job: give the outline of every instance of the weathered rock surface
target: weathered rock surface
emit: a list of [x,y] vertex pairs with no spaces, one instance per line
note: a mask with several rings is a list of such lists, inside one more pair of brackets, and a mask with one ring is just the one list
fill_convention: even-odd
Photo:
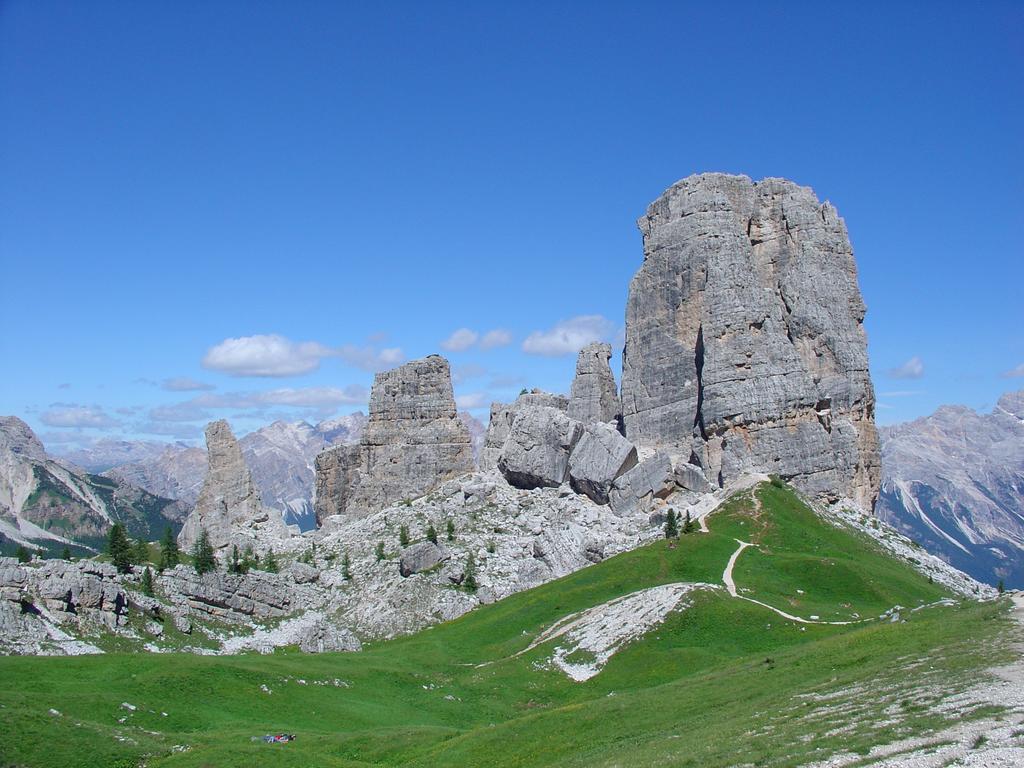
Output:
[[820,203],[811,190],[777,178],[755,183],[744,176],[705,174],[683,179],[664,193],[637,222],[644,240],[644,263],[631,282],[627,306],[622,388],[625,435],[637,445],[668,449],[697,461],[707,479],[717,486],[749,470],[776,473],[811,494],[836,499],[845,495],[870,510],[878,494],[880,463],[863,323],[865,309],[858,286],[854,259],[844,223],[830,203]]
[[204,528],[214,549],[222,549],[231,545],[250,546],[262,549],[290,536],[279,512],[264,507],[244,460],[239,446],[227,422],[219,419],[206,427],[206,439],[209,459],[207,475],[195,507],[186,520],[178,537],[178,544],[186,550],[192,546]]
[[583,431],[582,425],[556,408],[540,406],[527,406],[519,409],[498,460],[498,467],[508,483],[518,488],[556,487],[568,480],[569,458]]
[[984,415],[964,406],[944,406],[928,417],[881,429],[883,480],[877,511],[879,517],[926,548],[977,579],[993,584],[1002,579],[1007,588],[1024,588],[1024,390],[1002,395],[992,412]]
[[585,425],[597,422],[614,423],[617,427],[621,420],[621,408],[615,379],[609,364],[612,352],[610,344],[595,342],[584,346],[578,354],[575,377],[572,383],[567,414]]
[[340,445],[328,449],[319,454],[315,460],[316,487],[314,501],[314,507],[317,526],[321,526],[328,517],[344,514],[359,484],[362,453],[360,445]]
[[612,424],[597,422],[585,426],[581,437],[570,455],[569,464],[570,485],[576,492],[585,494],[597,504],[606,504],[610,500],[608,495],[613,483],[618,477],[638,463],[636,447],[624,438]]
[[376,375],[371,395],[369,420],[359,444],[358,478],[352,473],[350,455],[326,458],[322,465],[324,476],[316,482],[325,489],[320,508],[347,519],[358,518],[398,501],[420,496],[441,482],[473,470],[475,465],[469,430],[457,414],[448,362],[440,356],[432,355]]
[[445,548],[431,541],[425,541],[414,544],[403,549],[400,556],[399,569],[400,573],[404,578],[412,575],[429,569],[448,559],[450,555]]
[[497,462],[516,416],[522,408],[532,406],[551,407],[563,411],[568,410],[568,399],[563,395],[551,394],[536,389],[532,391],[521,393],[513,403],[507,404],[495,402],[491,404],[489,421],[478,460],[480,471],[486,472],[497,468]]
[[307,653],[342,652],[353,652],[361,650],[361,643],[355,635],[348,630],[321,619],[312,624],[300,639],[299,646],[300,650]]
[[230,623],[238,623],[253,619],[267,619],[278,618],[321,606],[326,596],[311,583],[298,584],[290,574],[252,571],[246,574],[215,572],[198,575],[191,566],[180,565],[165,571],[155,579],[160,591],[183,612],[196,612]]
[[619,515],[633,514],[639,512],[649,512],[655,499],[664,499],[671,495],[676,488],[674,472],[670,456],[666,453],[658,453],[641,462],[617,478],[613,484],[609,494],[611,508]]

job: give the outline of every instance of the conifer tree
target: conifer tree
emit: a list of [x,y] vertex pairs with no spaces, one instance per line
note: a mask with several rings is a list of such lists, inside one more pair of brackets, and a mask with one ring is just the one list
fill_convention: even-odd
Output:
[[134,544],[132,548],[132,562],[136,564],[143,564],[149,561],[149,547],[147,542],[142,539],[138,539]]
[[478,584],[476,578],[476,565],[474,556],[471,552],[468,556],[464,572],[463,585],[466,590],[474,592],[478,589]]
[[107,552],[116,568],[121,573],[126,573],[131,570],[132,560],[132,546],[126,534],[124,526],[120,523],[115,523],[112,527],[108,537]]
[[1005,592],[1005,587],[1003,579],[999,579],[997,586],[997,591],[1000,596]]
[[408,526],[403,524],[400,528],[399,537],[399,542],[402,547],[408,546],[410,541],[409,532]]
[[168,526],[165,530],[161,543],[161,554],[159,568],[161,571],[178,565],[180,561],[180,552],[176,538],[173,533],[172,529]]
[[347,581],[352,579],[350,558],[347,551],[343,554],[342,563],[342,574],[343,578]]
[[233,544],[231,558],[229,565],[229,571],[236,574],[241,573],[241,562],[240,553],[236,544]]
[[433,543],[437,544],[438,538],[437,532],[433,524],[430,524],[427,529],[426,534],[427,539]]
[[683,527],[683,533],[688,534],[693,532],[695,526],[693,521],[689,509],[685,514],[685,521]]
[[446,534],[448,542],[454,541],[455,535],[455,527],[453,519],[448,519],[446,525]]
[[679,537],[679,531],[676,513],[674,509],[670,508],[667,515],[664,530],[665,539],[673,539]]
[[64,546],[61,556],[62,560],[70,561],[72,558],[70,550],[68,546]]
[[31,555],[27,549],[23,545],[19,545],[16,551],[15,555],[19,563],[26,563],[31,561]]
[[382,562],[385,558],[385,547],[383,541],[378,541],[375,552],[377,562]]
[[263,570],[272,573],[277,573],[279,569],[277,564],[276,557],[272,551],[270,551],[263,557]]
[[193,565],[198,575],[202,575],[208,572],[215,571],[217,566],[216,560],[213,549],[210,543],[208,533],[205,528],[201,528],[192,550]]
[[153,578],[151,570],[148,566],[144,569],[141,581],[141,587],[143,594],[150,597],[154,596]]

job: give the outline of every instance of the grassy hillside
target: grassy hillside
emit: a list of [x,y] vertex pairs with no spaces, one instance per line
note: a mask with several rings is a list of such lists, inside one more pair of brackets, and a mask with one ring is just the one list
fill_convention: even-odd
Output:
[[[366,646],[362,653],[312,656],[280,651],[272,656],[206,657],[140,654],[69,658],[0,658],[0,717],[10,738],[0,739],[0,764],[35,766],[507,766],[794,765],[842,749],[864,750],[887,737],[925,731],[941,723],[923,704],[923,695],[965,684],[1003,653],[1008,622],[999,604],[946,605],[906,611],[948,597],[942,588],[877,550],[872,542],[823,523],[788,490],[768,484],[735,499],[709,519],[711,533],[684,535],[675,547],[659,541],[410,637]],[[665,622],[615,655],[598,676],[578,684],[547,663],[556,640],[519,655],[543,629],[567,615],[644,588],[675,582],[720,583],[738,539],[758,545],[739,556],[733,574],[741,594],[803,617],[837,622],[877,616],[899,603],[904,622],[870,621],[846,626],[796,623],[720,589],[700,592],[689,609],[671,613]],[[251,737],[282,731],[298,735],[291,744],[264,744]],[[907,663],[927,657],[928,669],[908,674]]]

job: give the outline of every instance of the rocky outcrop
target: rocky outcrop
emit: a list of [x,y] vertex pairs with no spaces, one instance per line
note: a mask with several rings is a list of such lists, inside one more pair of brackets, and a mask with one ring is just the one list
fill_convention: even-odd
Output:
[[178,537],[179,546],[186,549],[191,548],[202,530],[206,530],[212,547],[219,550],[233,545],[263,549],[290,535],[279,512],[264,507],[244,460],[239,446],[227,422],[219,419],[206,427],[206,438],[208,453],[208,471],[195,507],[186,520]]
[[324,619],[319,619],[305,630],[298,643],[300,650],[307,653],[344,652],[355,652],[361,650],[361,643],[351,632],[346,629],[338,627]]
[[535,389],[529,392],[522,392],[512,404],[491,403],[489,422],[478,460],[480,470],[484,472],[497,468],[497,462],[516,416],[522,408],[533,406],[549,407],[566,412],[570,401],[563,395],[552,394]]
[[641,462],[615,480],[609,494],[611,508],[619,515],[624,515],[650,511],[655,499],[667,499],[676,489],[674,472],[670,457],[665,453],[658,453]]
[[314,505],[317,527],[321,526],[326,518],[344,514],[359,484],[362,451],[360,446],[340,445],[323,451],[315,458],[315,473],[316,483]]
[[399,563],[400,574],[405,577],[428,570],[448,559],[450,555],[446,549],[438,544],[431,541],[424,541],[409,546],[402,550]]
[[865,309],[857,283],[856,268],[845,225],[830,203],[820,203],[811,190],[777,178],[755,183],[745,176],[706,174],[683,179],[664,193],[638,222],[644,241],[644,262],[629,286],[622,384],[623,417],[626,437],[640,446],[666,449],[700,467],[705,477],[717,487],[748,471],[776,473],[811,494],[834,500],[846,496],[870,510],[878,494],[880,463],[863,323]]
[[1002,395],[991,413],[983,414],[964,406],[943,406],[931,415],[910,422],[880,429],[884,478],[877,509],[878,517],[966,573],[993,585],[1002,579],[1007,588],[1024,588],[1024,390]]
[[439,483],[474,469],[473,451],[469,431],[457,414],[448,362],[440,356],[432,355],[376,375],[371,394],[369,419],[359,444],[359,470],[353,469],[354,455],[339,454],[319,462],[317,486],[324,489],[319,502],[321,524],[329,515],[346,519],[358,518],[398,501],[418,497]]
[[610,344],[595,342],[584,346],[578,354],[575,377],[572,383],[567,414],[585,425],[599,422],[614,423],[617,427],[621,420],[621,408],[616,383],[609,364],[612,352]]
[[597,504],[606,504],[609,500],[609,492],[615,480],[638,463],[637,449],[610,424],[598,422],[586,426],[580,439],[571,454],[569,462],[569,477],[571,486],[576,492],[585,494]]
[[510,485],[519,488],[557,487],[568,479],[569,458],[583,431],[582,425],[556,408],[537,406],[530,406],[519,409],[498,460],[498,468]]

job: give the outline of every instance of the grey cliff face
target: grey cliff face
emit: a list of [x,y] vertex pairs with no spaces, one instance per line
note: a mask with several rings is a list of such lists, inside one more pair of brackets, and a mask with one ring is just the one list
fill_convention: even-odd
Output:
[[349,503],[359,483],[360,476],[361,446],[340,445],[328,449],[319,454],[315,460],[316,483],[314,505],[317,527],[321,526],[328,517],[344,514]]
[[498,468],[511,486],[519,488],[557,487],[568,479],[569,459],[583,431],[582,425],[556,408],[537,406],[528,406],[519,410],[498,460]]
[[233,544],[243,547],[286,538],[289,534],[278,511],[264,508],[238,443],[226,421],[220,420],[209,424],[206,429],[206,439],[209,457],[207,474],[194,509],[186,520],[178,537],[179,544],[184,548],[192,547],[202,528],[207,531],[212,546],[218,550]]
[[318,461],[318,486],[325,489],[316,502],[321,523],[329,513],[356,519],[400,500],[418,497],[441,482],[473,470],[475,465],[470,434],[455,405],[448,362],[440,356],[432,355],[376,375],[371,394],[369,418],[358,447],[358,469],[354,468],[354,454],[341,454]]
[[623,417],[626,437],[639,446],[662,448],[688,459],[716,487],[747,471],[775,472],[810,494],[836,499],[845,495],[870,510],[879,492],[880,461],[863,323],[865,309],[857,283],[856,268],[845,225],[831,204],[819,202],[811,190],[777,178],[755,183],[745,176],[706,174],[683,179],[664,193],[638,222],[644,240],[644,262],[629,286],[622,384]]
[[600,422],[619,424],[621,418],[621,407],[615,379],[609,364],[612,352],[610,344],[595,342],[584,346],[578,354],[575,377],[572,383],[567,414],[585,425]]

